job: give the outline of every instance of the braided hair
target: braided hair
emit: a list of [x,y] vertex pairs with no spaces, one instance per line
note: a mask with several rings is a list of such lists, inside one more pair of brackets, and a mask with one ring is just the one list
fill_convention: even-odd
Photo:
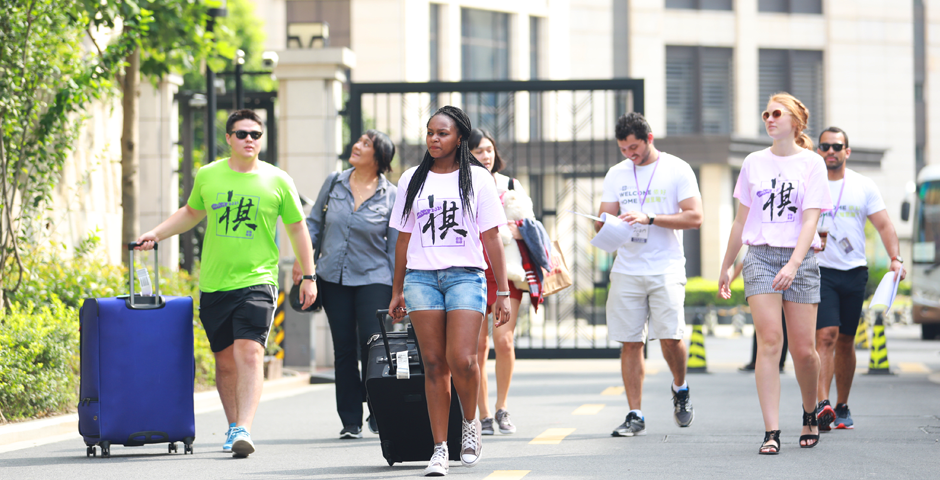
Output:
[[[459,168],[458,182],[460,199],[465,213],[468,217],[472,217],[472,207],[471,203],[473,195],[471,166],[484,167],[470,152],[469,140],[472,129],[470,119],[462,109],[450,105],[439,108],[431,117],[432,118],[438,115],[445,115],[453,120],[457,128],[461,140],[457,148],[455,157]],[[428,173],[435,160],[427,150],[422,160],[414,173],[409,183],[401,221],[406,219],[412,209],[413,203],[423,188]]]

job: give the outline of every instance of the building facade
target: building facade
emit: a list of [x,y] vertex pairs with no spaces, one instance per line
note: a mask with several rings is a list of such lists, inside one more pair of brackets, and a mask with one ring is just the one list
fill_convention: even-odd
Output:
[[[292,24],[329,22],[331,46],[347,46],[357,54],[357,67],[349,73],[352,82],[422,82],[426,81],[641,78],[645,83],[645,110],[660,148],[688,160],[698,172],[707,216],[700,232],[694,234],[698,252],[690,252],[689,273],[716,278],[734,214],[733,183],[745,154],[769,145],[759,117],[770,94],[789,90],[811,109],[809,133],[815,138],[822,128],[835,124],[849,133],[854,153],[848,164],[877,181],[902,239],[910,236],[910,228],[899,219],[900,206],[919,165],[931,162],[930,133],[940,128],[929,121],[934,110],[940,116],[940,106],[930,104],[931,92],[940,92],[940,83],[930,71],[940,46],[929,34],[931,25],[940,25],[940,1],[830,0],[441,0],[256,0],[258,14],[265,18],[270,50],[286,49]],[[604,135],[612,142],[612,131]]]

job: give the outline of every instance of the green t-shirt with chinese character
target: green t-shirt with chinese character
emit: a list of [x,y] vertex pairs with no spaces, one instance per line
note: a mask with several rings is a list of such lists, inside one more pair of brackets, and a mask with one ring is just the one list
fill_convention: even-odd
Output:
[[294,182],[283,170],[259,160],[257,170],[249,173],[234,172],[229,166],[228,159],[220,159],[198,170],[188,205],[194,209],[207,211],[207,224],[201,255],[200,290],[205,292],[228,291],[255,285],[268,284],[277,285],[279,251],[275,239],[278,215],[286,225],[302,221],[304,216]]

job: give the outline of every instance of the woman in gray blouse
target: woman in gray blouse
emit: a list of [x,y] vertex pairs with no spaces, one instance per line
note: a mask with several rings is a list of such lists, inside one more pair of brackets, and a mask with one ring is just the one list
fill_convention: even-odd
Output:
[[[340,173],[333,173],[325,181],[306,221],[314,246],[323,235],[321,251],[316,268],[320,296],[330,327],[333,340],[337,410],[343,425],[340,438],[361,438],[363,407],[366,398],[365,383],[368,339],[379,330],[375,315],[378,309],[386,308],[391,301],[394,254],[398,231],[389,227],[389,219],[397,194],[397,187],[388,181],[383,173],[390,171],[396,148],[387,135],[375,130],[367,130],[353,146],[349,162],[353,167]],[[295,262],[294,271],[295,283],[301,278],[300,266]],[[357,364],[358,351],[362,352],[362,373]],[[370,417],[370,430],[377,434],[376,422]],[[322,220],[323,206],[328,200],[325,224]]]

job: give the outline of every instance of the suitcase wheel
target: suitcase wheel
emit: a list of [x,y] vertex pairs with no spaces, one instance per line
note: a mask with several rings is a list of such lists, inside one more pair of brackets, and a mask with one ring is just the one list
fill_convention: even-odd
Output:
[[178,453],[178,448],[176,442],[172,442],[168,444],[168,453]]
[[90,457],[97,456],[97,451],[95,447],[96,446],[87,446],[86,451],[86,457]]
[[104,441],[100,443],[101,448],[102,458],[110,458],[110,442],[106,441]]
[[184,446],[184,455],[187,453],[192,455],[194,453],[192,444],[188,444]]
[[390,467],[394,465],[394,461],[390,460],[387,460],[388,464]]

